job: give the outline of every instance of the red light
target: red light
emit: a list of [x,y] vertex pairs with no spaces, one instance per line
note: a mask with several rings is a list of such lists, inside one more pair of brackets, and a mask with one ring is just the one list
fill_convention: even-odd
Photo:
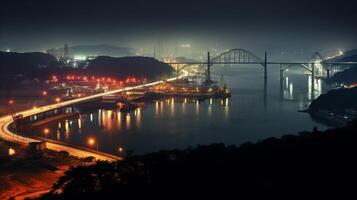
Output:
[[43,96],[47,96],[48,92],[47,94],[47,91],[43,91],[42,94]]

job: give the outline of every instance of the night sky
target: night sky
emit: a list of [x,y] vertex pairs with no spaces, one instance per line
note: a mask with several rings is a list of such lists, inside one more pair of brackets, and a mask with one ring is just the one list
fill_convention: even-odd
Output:
[[250,49],[308,49],[312,51],[339,48],[346,50],[357,47],[357,5],[351,0],[328,1],[324,0],[299,0],[295,1],[281,0],[219,0],[215,1],[201,0],[164,1],[132,0],[128,1],[112,0],[59,0],[55,1],[41,0],[13,0],[0,3],[0,49],[9,48],[22,51],[32,51],[61,46],[65,43],[72,45],[83,44],[109,44],[139,48],[150,48],[153,42],[160,39],[168,46],[182,42],[186,42],[200,48],[225,48],[242,47]]

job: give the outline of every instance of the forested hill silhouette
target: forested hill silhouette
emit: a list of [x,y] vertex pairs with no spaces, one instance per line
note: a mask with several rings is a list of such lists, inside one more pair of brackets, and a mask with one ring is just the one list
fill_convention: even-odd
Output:
[[150,78],[148,79],[153,79],[158,78],[164,76],[169,76],[173,72],[173,68],[167,64],[166,64],[155,59],[150,57],[141,57],[137,56],[133,57],[116,57],[100,56],[91,61],[86,69],[87,73],[91,74],[102,75],[110,75],[118,77],[136,76]]
[[[357,84],[357,65],[351,65],[347,67],[351,67],[348,69],[346,69],[333,75],[331,78],[327,79],[330,83],[346,84],[347,85],[353,84]],[[328,62],[356,62],[357,60],[357,49],[355,49],[344,52],[342,55],[325,60]]]
[[279,198],[284,199],[319,199],[336,195],[336,199],[356,198],[355,185],[357,174],[357,120],[344,127],[320,132],[315,128],[313,132],[302,132],[298,135],[286,135],[280,138],[269,138],[254,144],[246,143],[239,147],[220,144],[215,144],[182,150],[161,151],[142,156],[129,157],[124,161],[113,163],[100,162],[95,165],[70,169],[53,187],[52,191],[39,199],[45,200],[60,199],[101,199],[105,197],[117,197],[123,199],[218,199],[265,199]]
[[357,110],[357,87],[353,87],[355,88],[332,90],[325,94],[320,95],[318,98],[313,101],[312,102],[309,107],[309,111],[314,112],[314,111],[323,110],[329,110],[342,111],[346,109],[352,109]]
[[53,74],[60,76],[64,76],[70,73],[81,75],[83,74],[92,75],[110,76],[116,78],[125,78],[128,76],[134,76],[140,78],[156,79],[170,76],[174,69],[167,64],[150,57],[116,57],[100,56],[90,61],[86,69],[78,68],[65,67],[65,65],[55,57],[49,54],[38,52],[24,53],[2,52],[0,50],[0,82],[9,83],[17,77],[16,80],[23,79],[32,79],[36,78],[40,80],[45,80]]
[[328,79],[329,82],[334,83],[349,85],[353,84],[357,84],[357,68],[356,66],[337,73],[333,75],[330,79]]
[[52,63],[56,63],[57,59],[53,56],[52,55],[40,52],[19,53],[11,52],[4,52],[0,51],[0,69],[1,75],[9,75],[24,74],[22,75],[32,74],[36,73],[39,68],[44,67],[50,66]]

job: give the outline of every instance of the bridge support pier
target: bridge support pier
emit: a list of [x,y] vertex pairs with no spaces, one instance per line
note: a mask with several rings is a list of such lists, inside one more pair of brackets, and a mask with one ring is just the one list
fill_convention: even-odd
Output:
[[284,71],[282,67],[282,65],[280,65],[280,99],[283,100],[284,96],[284,91],[283,87],[284,81],[283,83],[284,79]]
[[267,53],[265,50],[265,57],[263,65],[264,65],[264,106],[266,109],[267,101]]
[[327,74],[327,78],[330,78],[330,68],[327,68],[326,70]]
[[207,73],[206,82],[207,84],[211,84],[210,68],[211,67],[210,54],[211,53],[207,52]]
[[312,72],[311,77],[311,100],[314,100],[315,98],[315,94],[314,96],[315,92],[315,65],[313,62],[311,65]]
[[176,78],[180,77],[179,76],[179,68],[180,67],[176,66]]
[[266,83],[267,80],[267,52],[265,51],[264,67],[264,79]]

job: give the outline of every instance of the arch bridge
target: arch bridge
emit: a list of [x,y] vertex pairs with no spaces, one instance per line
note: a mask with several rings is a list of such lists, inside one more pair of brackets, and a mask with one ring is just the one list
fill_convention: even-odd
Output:
[[211,59],[210,52],[207,52],[207,62],[166,62],[171,65],[176,69],[176,72],[178,75],[180,71],[187,67],[194,65],[207,66],[206,75],[206,82],[211,82],[210,70],[213,65],[224,64],[253,64],[257,65],[262,66],[264,74],[264,80],[267,80],[267,75],[268,65],[280,65],[280,70],[282,74],[288,69],[294,67],[300,67],[304,69],[310,73],[315,79],[315,76],[323,77],[327,77],[331,76],[331,70],[333,66],[340,65],[356,65],[357,62],[330,62],[319,53],[320,52],[315,52],[312,56],[308,61],[298,62],[290,62],[272,61],[268,61],[267,54],[266,51],[264,55],[264,59],[261,58],[254,53],[248,50],[240,48],[235,48],[224,52],[212,58]]
[[311,74],[311,90],[313,94],[314,88],[315,76],[322,77],[327,77],[331,76],[333,66],[357,65],[357,62],[331,62],[324,58],[319,52],[315,52],[312,56],[308,61],[300,62],[276,62],[268,61],[267,52],[264,53],[264,60],[258,56],[250,51],[240,48],[235,48],[224,52],[212,58],[211,59],[210,52],[207,52],[207,62],[180,62],[166,63],[171,65],[176,68],[176,72],[178,77],[179,72],[185,68],[194,65],[206,66],[206,83],[211,85],[211,68],[213,65],[224,64],[253,64],[257,65],[262,66],[264,74],[264,101],[266,104],[267,82],[267,75],[268,65],[280,65],[280,82],[281,84],[284,77],[284,72],[290,68],[295,67],[300,67],[307,71],[307,72]]
[[247,50],[239,48],[235,48],[224,52],[212,58],[211,57],[210,52],[207,52],[207,62],[180,62],[166,63],[172,65],[176,70],[177,75],[178,75],[180,71],[187,67],[194,65],[206,65],[207,68],[206,73],[206,82],[209,83],[211,82],[211,68],[213,65],[226,64],[253,64],[261,66],[264,70],[264,78],[266,81],[267,77],[267,55],[266,51],[265,54],[264,59],[262,59],[253,53]]

